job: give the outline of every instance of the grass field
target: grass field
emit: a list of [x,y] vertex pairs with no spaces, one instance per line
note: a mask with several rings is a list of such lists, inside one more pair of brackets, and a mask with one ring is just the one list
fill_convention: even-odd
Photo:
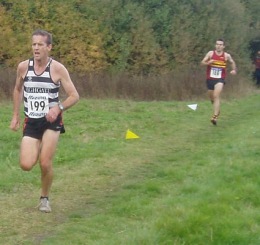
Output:
[[[36,208],[40,192],[40,174],[38,165],[30,173],[19,170],[18,160],[21,131],[17,133],[11,132],[8,127],[11,117],[11,103],[1,103],[0,140],[0,244],[24,244],[65,245],[69,244],[110,245],[162,245],[255,245],[260,244],[260,167],[259,163],[260,151],[260,102],[257,93],[243,98],[223,101],[220,119],[217,126],[211,125],[209,121],[213,107],[208,101],[168,102],[138,102],[123,100],[81,100],[78,105],[63,114],[67,132],[61,136],[54,164],[55,176],[50,198],[53,212],[49,214],[40,213]],[[125,140],[125,134],[128,128],[138,135],[139,139]],[[195,112],[186,106],[198,102],[198,108]]]

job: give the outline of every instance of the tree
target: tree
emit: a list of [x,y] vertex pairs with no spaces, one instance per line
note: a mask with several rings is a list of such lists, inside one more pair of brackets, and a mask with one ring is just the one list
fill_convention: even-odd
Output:
[[245,67],[249,59],[248,46],[251,41],[259,38],[260,18],[258,12],[260,2],[256,0],[221,0],[217,1],[201,0],[101,0],[58,0],[54,1],[28,0],[5,0],[0,2],[0,27],[3,34],[0,46],[0,61],[2,65],[11,66],[16,66],[18,61],[27,58],[31,48],[30,39],[31,32],[37,28],[45,29],[53,33],[54,41],[53,56],[68,66],[69,70],[81,73],[104,70],[118,72],[130,71],[131,73],[146,74],[154,72],[161,73],[173,70],[178,66],[198,64],[207,49],[211,48],[217,37],[223,37],[226,41],[226,48],[234,57],[240,66]]
[[0,30],[1,34],[0,51],[0,66],[4,64],[5,62],[10,60],[11,56],[10,51],[10,46],[13,47],[14,47],[15,42],[14,40],[14,36],[13,32],[11,28],[11,20],[10,16],[6,13],[5,9],[1,6],[0,7]]

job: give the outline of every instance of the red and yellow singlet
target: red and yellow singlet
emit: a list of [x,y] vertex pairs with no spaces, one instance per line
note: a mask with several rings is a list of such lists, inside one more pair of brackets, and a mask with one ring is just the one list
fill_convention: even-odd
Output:
[[224,51],[221,55],[219,55],[214,51],[213,50],[213,54],[211,58],[212,60],[213,58],[214,62],[207,66],[207,79],[213,80],[216,79],[225,79],[226,75],[226,69],[227,63],[225,57],[225,55]]

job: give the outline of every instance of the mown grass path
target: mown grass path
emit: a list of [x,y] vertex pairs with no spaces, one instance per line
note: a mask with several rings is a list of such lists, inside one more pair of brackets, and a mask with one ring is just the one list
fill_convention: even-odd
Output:
[[[30,173],[21,172],[17,163],[19,150],[20,132],[14,133],[8,129],[11,104],[2,104],[1,136],[0,197],[0,244],[139,244],[217,244],[255,245],[260,243],[260,201],[259,192],[260,182],[259,171],[260,107],[259,94],[238,99],[223,101],[220,119],[216,127],[210,124],[209,119],[212,111],[211,104],[207,101],[198,102],[198,108],[195,112],[186,106],[195,102],[137,102],[122,100],[81,100],[76,107],[65,113],[64,118],[67,132],[61,137],[55,161],[55,177],[51,194],[52,214],[40,214],[35,207],[39,197],[39,171],[37,167]],[[126,140],[125,135],[127,128],[140,135],[140,139]]]

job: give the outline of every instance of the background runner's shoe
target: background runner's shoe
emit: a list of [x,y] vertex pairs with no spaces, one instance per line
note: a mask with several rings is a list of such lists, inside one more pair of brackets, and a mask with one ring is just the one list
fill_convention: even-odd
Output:
[[217,117],[219,116],[215,115],[211,118],[211,122],[213,125],[217,125]]
[[48,198],[44,197],[45,198],[40,198],[39,211],[47,213],[51,212],[51,209],[50,204],[48,200]]

